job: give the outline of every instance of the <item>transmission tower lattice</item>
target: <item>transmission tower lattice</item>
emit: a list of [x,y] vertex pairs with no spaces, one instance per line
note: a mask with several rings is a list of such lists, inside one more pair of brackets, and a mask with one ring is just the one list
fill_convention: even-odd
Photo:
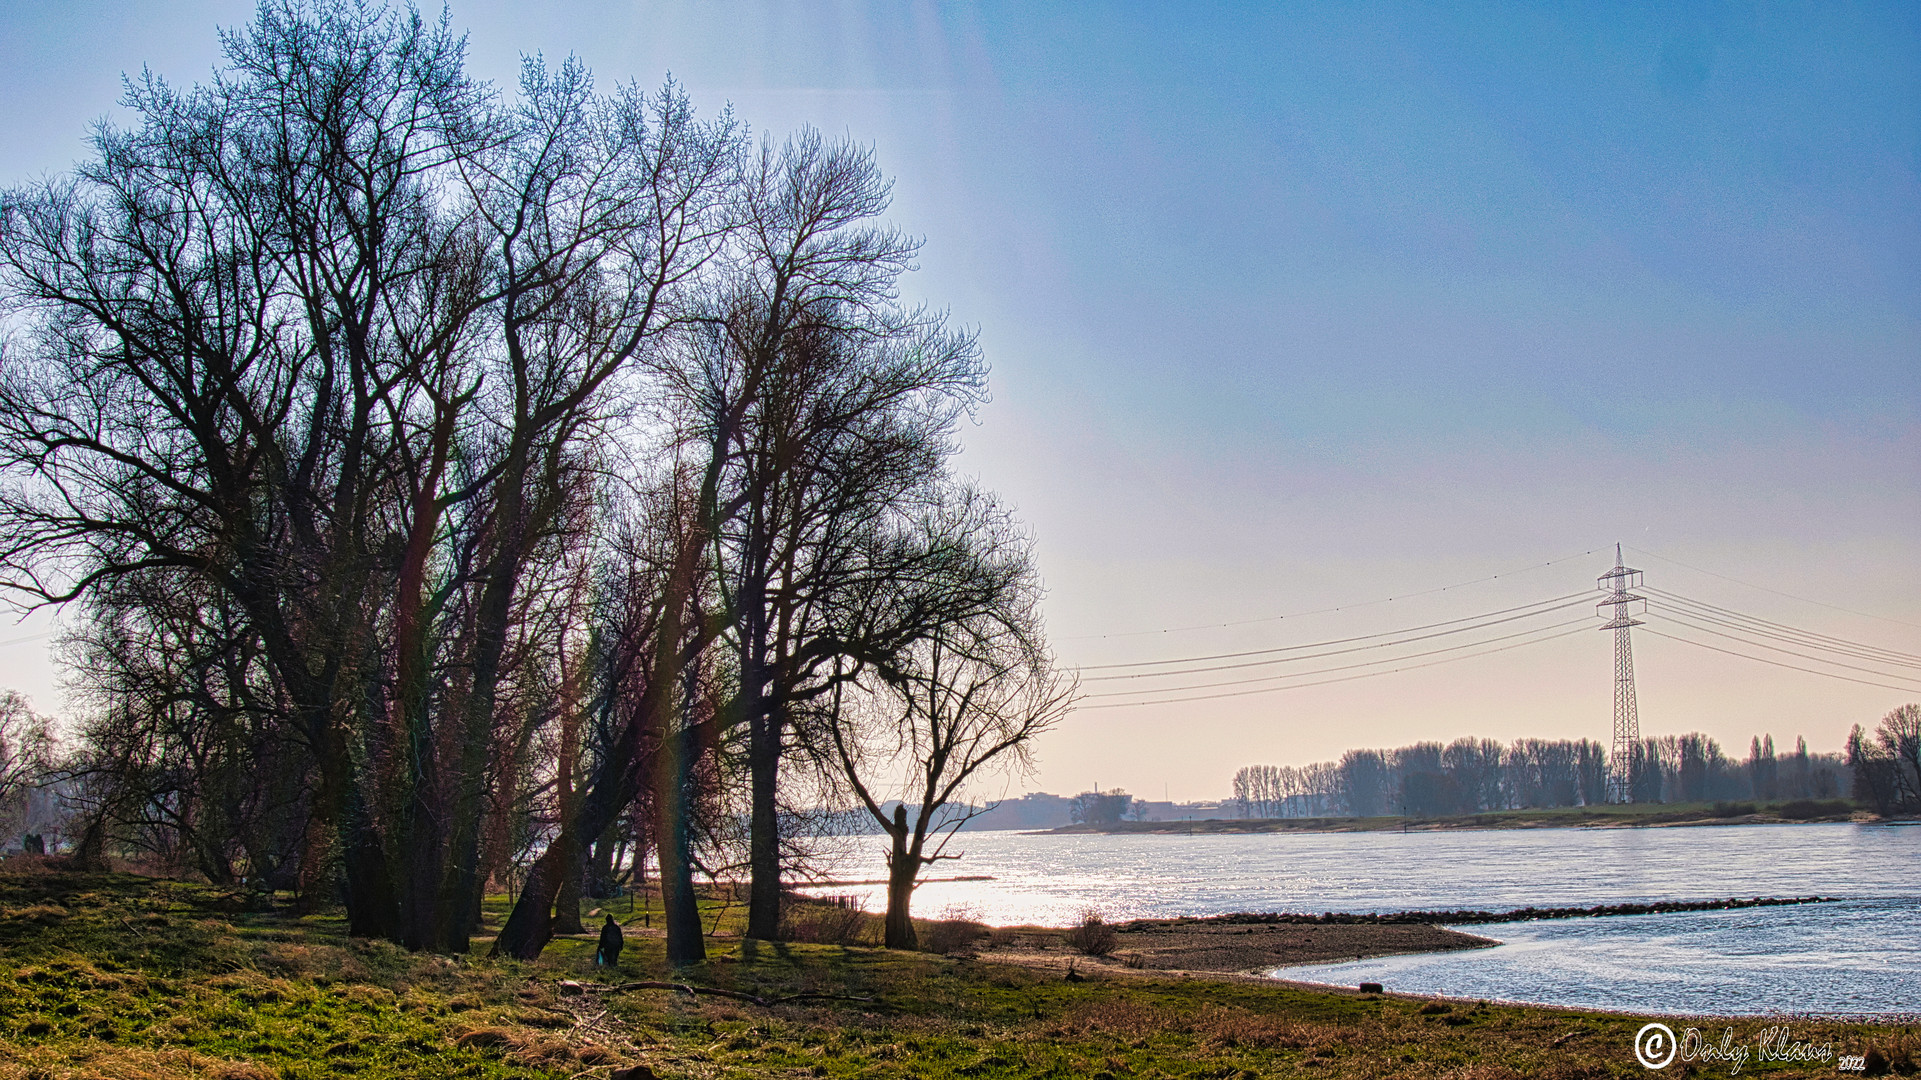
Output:
[[1609,762],[1608,801],[1612,803],[1632,803],[1633,793],[1630,784],[1630,755],[1640,736],[1630,634],[1631,627],[1644,624],[1633,615],[1645,612],[1645,599],[1632,591],[1642,586],[1642,571],[1624,565],[1618,543],[1616,565],[1597,580],[1597,586],[1608,594],[1597,606],[1608,620],[1601,628],[1614,631],[1614,688],[1613,743]]

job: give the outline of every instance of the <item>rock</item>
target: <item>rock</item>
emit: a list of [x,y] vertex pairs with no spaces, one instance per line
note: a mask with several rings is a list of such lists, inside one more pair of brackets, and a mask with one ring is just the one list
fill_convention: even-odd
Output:
[[656,1073],[647,1064],[636,1064],[631,1066],[615,1069],[610,1076],[610,1080],[658,1080]]
[[1383,984],[1372,982],[1364,982],[1359,984],[1359,992],[1366,993],[1379,994],[1384,993]]

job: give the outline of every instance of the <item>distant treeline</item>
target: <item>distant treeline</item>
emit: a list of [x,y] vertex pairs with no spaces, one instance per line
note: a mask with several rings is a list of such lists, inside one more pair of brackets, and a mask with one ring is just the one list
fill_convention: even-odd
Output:
[[[1607,801],[1608,749],[1593,741],[1522,739],[1507,745],[1492,739],[1462,738],[1449,745],[1425,741],[1392,750],[1349,750],[1341,760],[1299,767],[1258,765],[1241,768],[1233,779],[1233,798],[1244,816],[1261,818],[1407,815],[1437,817],[1497,810],[1592,805]],[[1628,766],[1632,801],[1651,803],[1755,799],[1764,801],[1833,798],[1847,789],[1847,766],[1840,754],[1809,753],[1804,739],[1797,739],[1794,753],[1777,756],[1771,735],[1753,738],[1746,761],[1730,759],[1715,740],[1700,733],[1644,739],[1634,745]]]

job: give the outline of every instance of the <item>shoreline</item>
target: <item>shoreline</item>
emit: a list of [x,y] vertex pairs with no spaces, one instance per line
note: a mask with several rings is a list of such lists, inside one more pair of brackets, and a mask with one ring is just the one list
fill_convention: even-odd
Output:
[[1592,918],[1785,906],[1841,902],[1841,897],[1810,896],[1806,897],[1762,897],[1592,905],[1585,907],[1526,907],[1497,912],[1465,909],[1450,909],[1347,913],[1241,912],[1216,915],[1140,919],[1116,925],[1116,930],[1181,925],[1478,925],[1571,918]]
[[[1581,908],[1521,908],[1498,912],[1463,910],[1407,911],[1379,913],[1234,913],[1210,916],[1137,919],[1109,925],[1114,938],[1109,952],[1090,956],[1071,943],[1073,928],[1026,926],[985,928],[980,942],[950,955],[985,962],[1007,963],[1071,980],[1096,976],[1193,978],[1273,983],[1350,994],[1370,994],[1356,985],[1289,978],[1280,971],[1406,955],[1433,954],[1490,948],[1505,944],[1499,939],[1451,928],[1493,926],[1505,923],[1784,906],[1837,902],[1833,897],[1758,898],[1603,905]],[[1390,986],[1382,994],[1453,1002],[1475,1000],[1397,990]],[[1526,1007],[1563,1008],[1550,1002],[1505,1002]]]
[[1193,921],[1152,921],[1142,924],[1116,925],[1114,949],[1106,955],[1087,955],[1066,942],[1067,931],[1038,927],[1001,928],[964,953],[983,962],[1008,963],[1067,976],[1101,974],[1125,976],[1192,977],[1273,980],[1269,972],[1278,968],[1357,961],[1389,956],[1448,952],[1495,947],[1500,941],[1432,924],[1240,924]]
[[1489,948],[1503,943],[1495,939],[1450,928],[1552,919],[1589,918],[1779,906],[1834,902],[1824,897],[1758,898],[1606,905],[1583,908],[1523,908],[1500,912],[1457,910],[1374,913],[1239,913],[1211,916],[1139,919],[1109,925],[1114,939],[1106,955],[1088,955],[1072,944],[1073,929],[1028,926],[985,928],[985,940],[966,951],[977,957],[1069,973],[1082,964],[1107,971],[1273,978],[1266,973],[1279,968],[1359,961],[1380,957]]

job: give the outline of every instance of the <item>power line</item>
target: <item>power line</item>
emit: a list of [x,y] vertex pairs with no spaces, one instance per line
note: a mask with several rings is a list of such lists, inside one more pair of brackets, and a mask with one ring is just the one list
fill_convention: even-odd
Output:
[[1897,685],[1870,681],[1780,662],[1722,648],[1675,635],[1665,634],[1647,627],[1644,632],[1697,647],[1770,665],[1822,676],[1843,681],[1909,692],[1921,692],[1921,687]]
[[1592,555],[1598,548],[1484,577],[1426,590],[1373,600],[1286,614],[1243,620],[1156,629],[1060,637],[1055,641],[1095,640],[1197,631],[1252,625],[1356,609],[1431,595],[1514,576]]
[[1777,632],[1736,620],[1725,619],[1686,605],[1678,605],[1671,608],[1663,607],[1658,609],[1670,617],[1684,616],[1740,633],[1782,642],[1801,648],[1890,666],[1921,669],[1921,661],[1895,658],[1881,653],[1831,645],[1791,632]]
[[[1838,656],[1877,665],[1921,669],[1921,656],[1795,627],[1664,590],[1645,589],[1665,602],[1660,617],[1672,626],[1824,666],[1813,669],[1648,628],[1645,632],[1708,650],[1792,670],[1860,684],[1905,691],[1921,690],[1915,677],[1843,662]],[[1087,682],[1128,682],[1145,679],[1165,679],[1313,661],[1485,630],[1582,605],[1593,599],[1593,592],[1584,590],[1521,605],[1399,629],[1279,647],[1156,660],[1081,666],[1083,672],[1116,672],[1086,677]],[[1588,622],[1582,619],[1415,652],[1314,669],[1181,685],[1109,690],[1089,695],[1089,699],[1121,699],[1080,706],[1092,710],[1216,700],[1335,684],[1441,665],[1571,636]],[[1827,604],[1730,578],[1649,552],[1641,552],[1696,572],[1823,607],[1903,625],[1917,625]],[[1106,638],[1252,624],[1392,602],[1392,598],[1284,616],[1164,630],[1094,636]],[[1401,596],[1409,599],[1493,580],[1494,576]],[[1592,551],[1523,568],[1529,571],[1590,555]],[[1870,681],[1823,668],[1838,668],[1900,683]],[[1356,673],[1327,679],[1315,677],[1348,670]],[[1191,693],[1229,687],[1252,687],[1215,693]],[[1419,663],[1407,663],[1422,657],[1444,657]]]
[[1676,613],[1668,613],[1657,617],[1704,633],[1752,647],[1780,653],[1801,659],[1885,678],[1904,679],[1910,676],[1849,664],[1834,660],[1752,640],[1733,634],[1694,623]]
[[1758,585],[1691,565],[1650,551],[1629,546],[1629,550],[1700,573],[1739,585],[1821,607],[1850,614],[1914,628],[1921,629],[1921,624],[1856,610],[1800,596],[1770,587]]
[[1127,674],[1089,677],[1086,682],[1168,678],[1219,671],[1236,670],[1298,662],[1398,646],[1456,634],[1472,632],[1508,623],[1585,605],[1587,599],[1578,599],[1570,602],[1500,618],[1486,619],[1471,625],[1424,634],[1414,634],[1369,644],[1257,661]]
[[1646,588],[1646,592],[1677,604],[1698,618],[1719,622],[1714,616],[1724,616],[1731,621],[1722,624],[1739,627],[1749,632],[1782,640],[1791,640],[1811,647],[1904,666],[1921,666],[1921,656],[1806,630],[1761,618],[1663,590]]
[[1582,633],[1587,629],[1585,619],[1582,625],[1547,637],[1510,644],[1476,653],[1376,672],[1369,672],[1313,682],[1253,690],[1128,702],[1113,702],[1083,707],[1089,710],[1109,709],[1221,699],[1265,694],[1352,681],[1456,662],[1475,657],[1489,655]]
[[[1737,622],[1721,619],[1689,609],[1656,609],[1663,617],[1673,619],[1694,619],[1733,632],[1733,636],[1749,644],[1762,644],[1738,635],[1748,635],[1780,642],[1817,653],[1846,657],[1899,668],[1921,669],[1921,663],[1892,660],[1876,655],[1829,647],[1787,634],[1776,634]],[[1811,660],[1818,657],[1806,656]]]
[[1159,687],[1098,693],[1086,695],[1087,699],[1137,696],[1143,694],[1163,694],[1226,686],[1249,685],[1377,666],[1423,657],[1458,651],[1498,642],[1578,625],[1589,625],[1590,619],[1583,618],[1546,627],[1534,628],[1487,639],[1408,654],[1313,670],[1245,679],[1223,680],[1214,682],[1172,687]]
[[[1592,597],[1592,590],[1582,590],[1574,593],[1499,610],[1396,630],[1282,647],[1161,660],[1081,666],[1077,670],[1090,671],[1178,665],[1277,654],[1398,636],[1468,622],[1474,622],[1533,608],[1542,608],[1531,614],[1543,614],[1561,608],[1544,606],[1556,603],[1564,608],[1576,605],[1562,602]],[[1127,677],[1123,676],[1097,676],[1102,679]]]

